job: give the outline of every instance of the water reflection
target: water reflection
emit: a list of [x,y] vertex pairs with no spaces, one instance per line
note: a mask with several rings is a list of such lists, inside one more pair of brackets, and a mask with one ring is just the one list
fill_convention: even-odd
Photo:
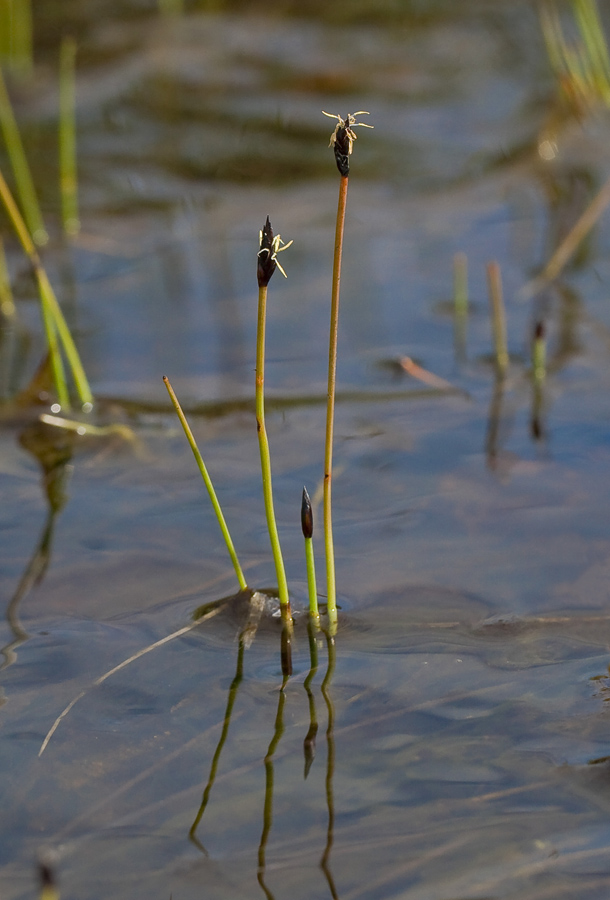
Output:
[[48,509],[45,523],[40,538],[31,558],[6,609],[6,618],[14,638],[0,650],[4,658],[0,671],[15,662],[17,658],[16,648],[30,637],[21,624],[19,617],[19,605],[33,588],[41,583],[50,563],[54,530],[57,518],[67,502],[67,485],[72,469],[71,465],[75,437],[73,433],[50,427],[34,422],[23,429],[19,437],[20,445],[35,457],[42,469],[42,482]]
[[[272,737],[264,757],[265,783],[262,815],[263,823],[257,851],[257,881],[268,900],[273,900],[274,895],[267,881],[267,861],[268,845],[273,825],[275,781],[275,760],[278,748],[285,733],[285,716],[291,672],[285,670],[277,692],[278,699]],[[331,687],[336,665],[336,639],[328,633],[324,633],[328,656],[328,662],[320,690],[327,710],[325,792],[327,815],[326,841],[320,861],[320,867],[326,879],[332,898],[338,897],[330,862],[334,838],[335,820],[334,783],[335,765],[335,712],[331,692]],[[244,656],[261,624],[261,611],[255,600],[250,623],[239,633],[236,671],[229,688],[221,734],[215,749],[199,809],[189,831],[189,839],[207,857],[209,852],[197,834],[208,805],[217,774],[221,755],[226,744],[238,691],[244,677]],[[317,716],[315,696],[312,685],[319,668],[318,653],[319,630],[308,621],[308,632],[310,656],[310,667],[304,682],[309,711],[309,728],[304,741],[305,765],[305,780],[309,774],[315,758],[315,743],[319,725]],[[285,664],[286,627],[282,628],[280,653],[282,668]]]

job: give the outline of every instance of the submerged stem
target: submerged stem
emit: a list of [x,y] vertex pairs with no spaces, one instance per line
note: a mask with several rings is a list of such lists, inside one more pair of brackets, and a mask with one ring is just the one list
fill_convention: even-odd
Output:
[[341,176],[337,212],[334,251],[331,307],[326,431],[324,474],[324,526],[326,561],[328,616],[329,629],[332,635],[336,630],[337,624],[336,587],[334,547],[332,525],[332,476],[333,454],[334,417],[335,399],[340,283],[344,228],[348,183],[348,176]]

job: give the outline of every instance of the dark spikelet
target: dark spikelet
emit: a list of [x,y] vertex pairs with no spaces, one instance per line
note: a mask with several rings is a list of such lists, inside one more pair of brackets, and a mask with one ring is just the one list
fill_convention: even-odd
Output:
[[534,336],[535,340],[540,340],[544,339],[545,335],[545,327],[543,321],[540,320],[535,323]]
[[313,514],[311,501],[306,488],[304,486],[302,496],[301,519],[302,530],[305,539],[311,539],[313,535]]
[[[349,157],[351,150],[351,141],[347,126],[343,127],[339,126],[336,131],[333,147],[337,166],[340,174],[346,178],[349,174]],[[347,121],[349,121],[349,115]]]
[[261,239],[260,248],[257,257],[257,277],[259,287],[266,287],[268,284],[278,264],[273,257],[273,245],[274,233],[270,221],[269,216],[267,216],[266,221],[261,233]]

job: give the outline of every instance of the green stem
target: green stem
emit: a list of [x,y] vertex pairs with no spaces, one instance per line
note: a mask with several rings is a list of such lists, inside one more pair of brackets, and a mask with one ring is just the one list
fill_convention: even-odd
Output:
[[348,182],[348,176],[341,176],[336,223],[333,268],[329,353],[328,387],[324,474],[324,523],[327,587],[328,621],[330,634],[335,634],[337,626],[336,586],[334,549],[332,525],[332,478],[334,422],[339,306],[341,265]]
[[65,233],[70,237],[78,234],[80,227],[78,210],[76,144],[75,91],[75,71],[76,41],[69,37],[62,41],[60,53],[60,74],[59,87],[60,95],[59,145],[60,185],[63,225]]
[[305,552],[307,573],[310,619],[316,628],[320,629],[320,621],[316,583],[315,562],[313,543],[312,538],[305,538]]
[[274,510],[270,454],[265,422],[264,393],[265,337],[267,286],[259,286],[258,303],[255,393],[256,397],[256,416],[261,464],[263,492],[267,525],[276,572],[282,616],[286,621],[290,616],[290,607],[287,581]]
[[163,380],[175,410],[181,423],[206,487],[236,574],[241,591],[247,589],[247,584],[235,550],[233,542],[223,513],[210,477],[189,425],[176,395],[167,376],[163,376]]
[[27,160],[3,75],[0,68],[0,123],[19,195],[29,229],[36,244],[43,245],[47,243],[48,237],[44,224],[32,176]]

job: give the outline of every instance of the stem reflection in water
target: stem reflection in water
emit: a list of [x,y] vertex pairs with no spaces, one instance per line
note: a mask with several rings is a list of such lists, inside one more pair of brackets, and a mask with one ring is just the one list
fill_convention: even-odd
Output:
[[318,726],[315,698],[311,686],[312,682],[318,670],[318,660],[317,629],[311,618],[308,622],[308,631],[310,655],[310,670],[304,682],[304,687],[307,694],[309,704],[310,726],[304,741],[304,755],[305,759],[304,772],[304,778],[307,778],[315,757],[316,741]]
[[272,825],[273,815],[274,766],[273,758],[278,745],[284,732],[283,714],[286,697],[285,689],[289,676],[284,674],[282,684],[279,692],[278,705],[273,736],[268,748],[264,761],[265,767],[265,794],[263,820],[263,829],[261,835],[258,852],[258,861],[257,880],[268,900],[274,900],[273,895],[267,886],[265,880],[266,856],[266,848]]
[[36,457],[42,468],[43,482],[48,508],[47,517],[40,539],[32,556],[6,609],[6,619],[14,638],[0,650],[4,659],[0,665],[0,672],[16,661],[16,648],[29,638],[19,619],[18,609],[23,598],[37,585],[42,581],[50,562],[55,521],[67,501],[66,485],[71,468],[73,448],[73,435],[52,431],[38,422],[26,427],[20,435],[20,444]]
[[204,846],[196,836],[196,831],[204,814],[216,776],[219,761],[229,730],[233,710],[239,686],[243,679],[243,661],[246,642],[242,631],[239,642],[236,671],[230,686],[221,735],[212,760],[209,776],[203,794],[200,806],[194,821],[189,831],[189,838],[207,856],[207,852]]
[[335,716],[333,703],[330,694],[330,686],[335,669],[336,661],[336,647],[334,635],[327,634],[328,667],[321,687],[321,691],[326,704],[328,715],[328,722],[326,734],[327,743],[326,797],[328,813],[327,842],[320,863],[322,869],[327,880],[333,900],[338,900],[338,896],[330,866],[330,856],[334,840],[334,830],[335,814],[333,785],[335,762],[334,720]]

